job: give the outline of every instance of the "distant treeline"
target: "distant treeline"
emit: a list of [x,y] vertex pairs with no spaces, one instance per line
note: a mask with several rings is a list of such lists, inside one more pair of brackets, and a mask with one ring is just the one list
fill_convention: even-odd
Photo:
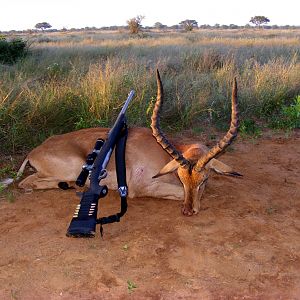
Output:
[[[56,29],[49,29],[43,31],[45,32],[67,32],[94,31],[101,30],[101,31],[105,30],[110,31],[121,31],[128,30],[128,26],[107,26],[103,27],[94,27],[74,28],[66,29],[68,28]],[[233,24],[226,25],[214,24],[216,25],[203,24],[194,29],[234,29],[242,29],[257,28],[249,24],[243,25],[241,26]],[[179,31],[183,29],[181,25],[173,25],[171,26],[163,25],[158,27],[154,26],[143,26],[142,29],[147,31],[148,30],[152,30],[154,29],[162,31],[166,31],[170,30],[174,31]],[[292,25],[262,25],[259,29],[300,29],[300,26]],[[20,30],[0,31],[0,33],[5,34],[16,34],[23,33],[28,34],[41,32],[41,30],[35,29],[28,29],[26,30]]]

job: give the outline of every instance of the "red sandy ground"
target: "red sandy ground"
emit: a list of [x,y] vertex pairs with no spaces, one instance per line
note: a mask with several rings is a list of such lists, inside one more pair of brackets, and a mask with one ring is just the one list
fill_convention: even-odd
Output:
[[[198,216],[185,217],[180,214],[180,202],[146,198],[129,200],[129,209],[121,222],[105,226],[103,241],[98,235],[93,239],[68,239],[65,234],[75,208],[79,201],[74,191],[49,190],[26,193],[15,188],[11,191],[16,196],[13,204],[3,198],[0,202],[0,299],[180,299],[300,299],[300,133],[296,132],[291,138],[273,137],[244,142],[240,139],[233,145],[233,149],[225,154],[222,159],[244,175],[243,179],[214,176],[210,179],[202,201],[202,208]],[[101,216],[119,211],[119,198],[111,191],[109,196],[100,202]],[[128,288],[128,279],[137,286],[131,292]]]

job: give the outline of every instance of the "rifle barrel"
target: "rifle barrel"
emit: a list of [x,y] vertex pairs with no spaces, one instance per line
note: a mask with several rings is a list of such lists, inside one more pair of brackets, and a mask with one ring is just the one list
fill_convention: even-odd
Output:
[[109,132],[108,137],[101,148],[99,153],[94,163],[94,167],[91,173],[90,178],[90,190],[94,190],[94,193],[100,192],[99,185],[101,178],[101,173],[106,167],[110,159],[112,153],[116,144],[118,137],[121,131],[124,126],[125,118],[125,113],[127,109],[129,104],[133,97],[135,93],[133,90],[131,90],[124,104],[122,109],[119,114],[115,123]]
[[120,115],[125,113],[127,109],[129,104],[134,96],[135,92],[134,90],[131,90],[129,94],[128,95],[127,100],[126,100],[120,113]]

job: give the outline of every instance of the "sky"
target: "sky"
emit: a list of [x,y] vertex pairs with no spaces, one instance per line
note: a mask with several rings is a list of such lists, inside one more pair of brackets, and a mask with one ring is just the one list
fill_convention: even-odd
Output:
[[227,24],[244,25],[248,23],[251,17],[258,15],[266,16],[270,19],[269,25],[300,25],[300,0],[271,1],[257,0],[207,0],[203,1],[199,0],[149,0],[145,1],[141,0],[118,0],[50,0],[46,1],[38,0],[0,0],[1,6],[0,31],[13,30],[24,30],[34,28],[35,24],[41,22],[47,22],[51,24],[53,28],[58,29],[67,28],[98,27],[118,25],[118,26],[127,25],[125,21],[138,15],[146,16],[141,25],[148,26],[153,26],[155,22],[160,22],[169,26],[178,24],[181,21],[187,19],[193,19],[197,21],[199,25],[204,24]]

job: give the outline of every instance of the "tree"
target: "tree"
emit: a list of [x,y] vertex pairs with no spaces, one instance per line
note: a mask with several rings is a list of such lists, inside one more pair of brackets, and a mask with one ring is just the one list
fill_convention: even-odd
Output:
[[204,24],[199,26],[201,27],[199,28],[204,29],[209,29],[212,27],[208,24]]
[[48,29],[52,27],[49,23],[45,22],[40,22],[42,23],[37,23],[35,26],[36,29],[41,29],[43,31],[46,29]]
[[191,20],[187,19],[185,20],[180,22],[179,25],[183,28],[184,28],[185,31],[191,31],[194,29],[192,28],[197,28],[198,26],[198,24],[196,20]]
[[264,16],[254,16],[253,18],[252,16],[249,22],[254,24],[259,27],[263,24],[266,24],[271,21],[266,17]]
[[229,27],[231,29],[238,29],[239,28],[238,25],[232,24],[230,24]]
[[128,27],[131,34],[138,34],[140,31],[142,27],[141,23],[142,21],[145,17],[140,15],[137,16],[128,20],[127,21]]
[[178,25],[173,25],[169,27],[174,30],[177,30],[181,27]]
[[167,27],[168,26],[164,25],[160,22],[156,22],[154,25],[155,28],[158,29],[163,29]]

